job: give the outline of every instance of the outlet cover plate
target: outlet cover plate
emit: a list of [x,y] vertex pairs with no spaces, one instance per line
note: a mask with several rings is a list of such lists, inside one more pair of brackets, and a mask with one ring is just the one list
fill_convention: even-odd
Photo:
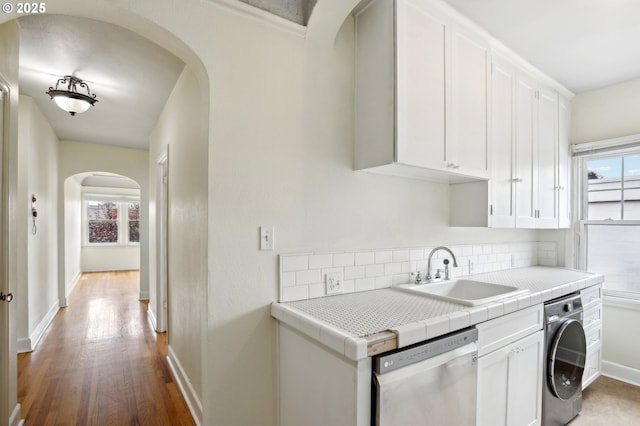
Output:
[[343,277],[342,272],[329,272],[325,274],[326,295],[330,295],[342,293],[344,289],[343,282]]

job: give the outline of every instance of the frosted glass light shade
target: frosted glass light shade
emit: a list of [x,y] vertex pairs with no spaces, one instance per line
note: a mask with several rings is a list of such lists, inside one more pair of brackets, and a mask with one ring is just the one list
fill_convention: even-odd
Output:
[[73,115],[77,113],[82,113],[88,110],[91,105],[89,102],[83,99],[77,99],[61,95],[56,95],[58,96],[54,96],[54,102],[63,110],[72,114]]

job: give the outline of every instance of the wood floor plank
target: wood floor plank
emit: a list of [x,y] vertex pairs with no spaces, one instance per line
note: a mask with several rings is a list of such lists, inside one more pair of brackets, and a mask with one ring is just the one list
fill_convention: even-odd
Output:
[[155,333],[147,320],[147,303],[138,301],[139,275],[137,271],[85,273],[70,296],[68,307],[60,310],[43,336],[34,352],[18,355],[18,398],[26,425],[195,425],[186,404],[172,377],[166,359],[166,335]]

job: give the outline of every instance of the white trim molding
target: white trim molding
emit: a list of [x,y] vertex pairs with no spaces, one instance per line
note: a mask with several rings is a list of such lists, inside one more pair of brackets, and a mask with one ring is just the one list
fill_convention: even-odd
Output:
[[188,377],[171,346],[169,344],[168,349],[167,361],[173,376],[188,406],[196,425],[202,425],[203,419],[203,409],[202,404],[197,395]]
[[640,146],[640,134],[635,134],[626,136],[576,144],[572,144],[571,148],[574,156],[581,156],[592,155],[612,151],[617,151],[622,154],[626,150],[638,149]]
[[604,292],[603,303],[604,306],[620,308],[637,311],[640,312],[640,300],[633,298],[622,297],[618,297],[611,295],[607,294],[607,290],[605,288]]
[[11,414],[9,421],[9,425],[12,426],[20,426],[24,424],[24,422],[21,418],[21,404],[18,403],[14,408],[13,412]]
[[19,338],[17,344],[17,352],[19,353],[32,352],[39,342],[44,333],[55,317],[60,307],[57,301],[50,309],[33,331],[28,338]]
[[157,320],[154,313],[150,307],[151,306],[148,306],[147,315],[148,322],[149,322],[153,329],[157,332]]
[[640,370],[639,370],[626,366],[609,361],[603,360],[602,363],[602,375],[618,380],[637,386],[640,386]]
[[275,28],[292,34],[302,38],[306,38],[306,27],[264,10],[238,0],[205,0],[209,3],[216,6],[241,16],[264,23]]

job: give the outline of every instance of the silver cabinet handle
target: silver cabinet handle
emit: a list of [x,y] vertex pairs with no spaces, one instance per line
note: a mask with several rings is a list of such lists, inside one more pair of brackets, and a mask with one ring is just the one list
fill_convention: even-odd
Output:
[[13,300],[13,296],[12,293],[9,293],[5,295],[4,293],[0,292],[0,299],[1,301],[5,301],[8,303],[9,303]]

